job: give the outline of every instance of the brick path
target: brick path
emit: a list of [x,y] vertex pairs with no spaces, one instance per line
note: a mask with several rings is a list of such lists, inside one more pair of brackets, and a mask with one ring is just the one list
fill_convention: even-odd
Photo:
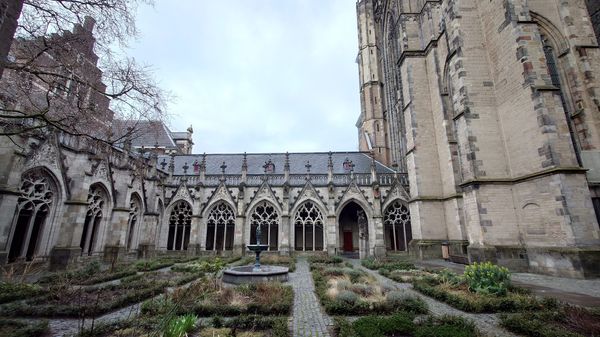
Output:
[[330,318],[327,314],[323,313],[319,302],[316,296],[314,285],[306,258],[300,256],[297,261],[297,268],[295,272],[290,274],[289,281],[294,290],[294,301],[293,312],[292,329],[294,337],[329,337],[330,335],[327,329],[332,323]]

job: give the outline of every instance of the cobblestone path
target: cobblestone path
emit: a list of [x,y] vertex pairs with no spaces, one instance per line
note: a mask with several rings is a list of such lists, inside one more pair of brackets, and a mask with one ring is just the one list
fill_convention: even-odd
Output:
[[295,272],[290,274],[290,283],[294,290],[294,298],[292,328],[294,337],[330,337],[327,327],[332,325],[330,317],[323,312],[315,293],[315,289],[307,260],[303,257],[299,257],[297,261],[297,268]]
[[471,320],[484,335],[490,337],[516,337],[518,336],[506,330],[499,326],[499,319],[496,314],[477,314],[467,313],[452,307],[444,303],[423,295],[412,288],[412,284],[396,282],[381,275],[378,272],[362,267],[359,260],[349,260],[355,267],[363,270],[374,276],[383,284],[403,291],[410,295],[413,295],[421,298],[427,303],[429,310],[433,315],[438,316],[447,315],[460,316]]

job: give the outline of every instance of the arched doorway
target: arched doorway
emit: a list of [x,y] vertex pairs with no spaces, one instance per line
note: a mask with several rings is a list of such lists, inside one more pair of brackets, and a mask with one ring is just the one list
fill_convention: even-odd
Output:
[[88,255],[92,255],[93,251],[96,246],[95,242],[97,238],[100,225],[104,215],[104,210],[107,199],[107,195],[104,189],[100,185],[96,184],[91,186],[88,195],[88,208],[83,227],[81,239],[80,241],[81,255],[87,254]]
[[368,222],[364,209],[353,200],[344,206],[338,217],[339,227],[339,247],[338,251],[351,257],[358,258],[366,258],[369,254],[369,243]]
[[190,238],[191,224],[192,212],[191,205],[185,201],[178,201],[174,206],[170,214],[169,223],[169,230],[168,235],[167,250],[174,250],[176,251],[187,250]]
[[398,200],[396,200],[386,208],[384,215],[384,236],[386,249],[392,251],[407,251],[408,244],[412,239],[412,233],[409,208]]
[[214,206],[209,213],[207,223],[206,246],[206,250],[222,251],[225,250],[233,250],[233,246],[235,223],[235,213],[231,207],[223,201]]
[[18,259],[24,258],[27,261],[32,261],[37,253],[39,243],[47,221],[52,217],[53,211],[57,202],[56,198],[58,193],[57,187],[50,175],[44,169],[37,169],[27,172],[22,176],[20,188],[20,194],[15,215],[14,225],[14,229],[11,240],[8,258],[8,262],[14,262]]

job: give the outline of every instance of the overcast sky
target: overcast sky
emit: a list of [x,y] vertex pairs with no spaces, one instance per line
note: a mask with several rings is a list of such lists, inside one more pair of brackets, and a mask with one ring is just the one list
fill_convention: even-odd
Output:
[[169,109],[173,116],[170,126],[173,131],[183,131],[191,124],[194,130],[194,153],[333,151],[357,150],[357,132],[355,126],[360,110],[357,66],[355,62],[357,51],[355,0],[157,0],[154,8],[142,6],[137,15],[140,39],[131,44],[131,52],[138,61],[152,66],[162,87],[173,92],[177,97]]

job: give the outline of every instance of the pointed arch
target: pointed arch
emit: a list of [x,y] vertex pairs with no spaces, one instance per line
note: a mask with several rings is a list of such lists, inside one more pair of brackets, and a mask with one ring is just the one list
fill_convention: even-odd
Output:
[[301,203],[294,214],[294,246],[296,251],[317,251],[325,249],[325,242],[324,231],[325,221],[324,214],[314,201],[310,200],[307,200]]
[[130,201],[130,208],[128,221],[127,228],[127,233],[126,250],[128,251],[133,249],[137,249],[137,243],[138,237],[137,233],[139,228],[141,224],[142,210],[142,200],[138,193],[135,192],[131,194]]
[[412,233],[410,213],[408,205],[403,201],[399,199],[396,199],[385,208],[383,221],[384,225],[384,238],[386,249],[392,251],[407,251],[408,245],[412,239]]
[[235,211],[231,205],[225,201],[220,201],[213,204],[208,214],[207,221],[206,244],[206,250],[222,251],[227,250],[233,250],[233,246],[235,229]]
[[[279,210],[271,201],[265,200],[261,200],[256,202],[252,209],[250,210],[248,218],[250,234],[249,236],[250,244],[257,244],[260,239],[260,244],[268,244],[270,252],[278,250],[278,246],[280,217],[281,212]],[[260,232],[260,237],[257,241],[257,228]]]
[[167,250],[171,250],[178,251],[187,250],[189,243],[191,230],[192,208],[191,204],[183,200],[178,201],[172,206],[169,218],[168,238],[167,245]]
[[36,256],[43,253],[41,248],[43,241],[48,241],[50,234],[49,227],[53,226],[57,206],[61,200],[59,186],[57,180],[51,172],[43,167],[37,167],[24,172],[21,177],[20,192],[11,229],[8,251],[8,262],[14,262],[21,259],[28,261],[32,261]]
[[351,254],[358,252],[358,257],[363,258],[368,257],[370,253],[370,243],[369,238],[371,231],[369,227],[373,225],[368,219],[372,218],[369,213],[370,209],[360,201],[354,198],[350,198],[340,205],[336,213],[337,220],[338,218],[339,234],[338,238],[339,242],[338,248],[340,252]]
[[103,232],[102,228],[106,220],[109,213],[110,196],[106,187],[101,183],[95,183],[90,186],[87,199],[88,207],[83,225],[82,233],[80,241],[81,255],[92,255],[95,248],[103,246],[100,243],[101,237],[99,237]]

